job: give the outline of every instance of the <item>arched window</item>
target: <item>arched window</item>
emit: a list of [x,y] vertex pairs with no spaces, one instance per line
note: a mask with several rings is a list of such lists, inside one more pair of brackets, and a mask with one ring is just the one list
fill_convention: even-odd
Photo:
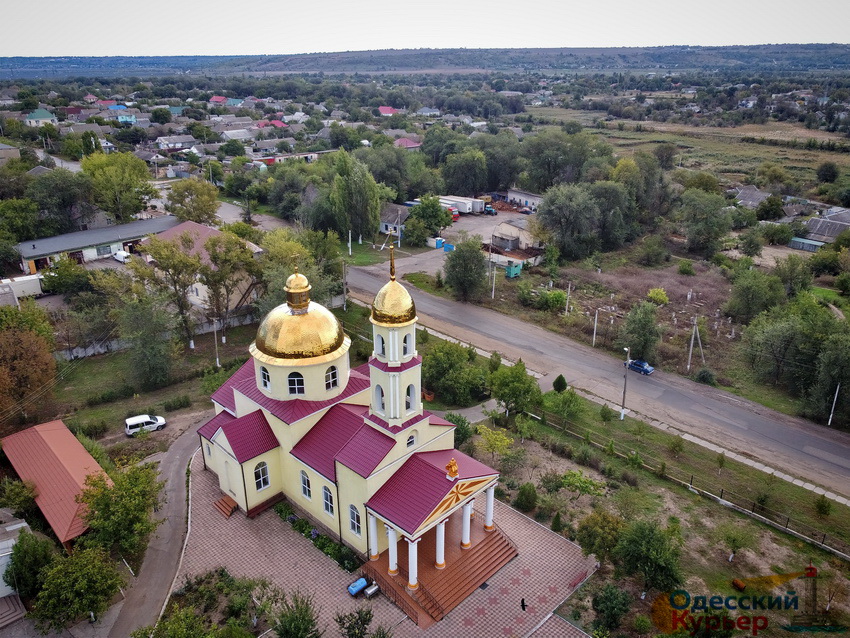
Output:
[[405,404],[406,410],[410,411],[415,409],[416,405],[415,388],[413,384],[412,384],[407,387],[405,400]]
[[289,394],[294,395],[305,395],[305,388],[304,377],[298,372],[289,373],[288,380]]
[[268,370],[264,367],[260,367],[261,377],[261,381],[263,389],[270,389],[270,376]]
[[323,501],[324,511],[328,514],[332,516],[334,515],[334,509],[333,496],[330,489],[326,485],[323,488]]
[[301,473],[301,484],[302,494],[306,499],[311,499],[311,485],[310,480],[306,472],[302,470]]
[[256,490],[260,491],[268,487],[270,483],[268,467],[267,463],[263,462],[257,464],[254,470],[254,474]]
[[326,370],[325,377],[325,384],[326,390],[330,390],[334,388],[338,387],[338,372],[336,366],[331,366]]
[[350,505],[349,513],[350,515],[350,530],[354,533],[359,536],[361,535],[361,520],[359,512],[354,505]]
[[375,394],[374,401],[375,409],[380,412],[384,412],[385,407],[384,398],[384,391],[380,385],[375,385]]
[[406,334],[403,339],[402,348],[402,352],[403,356],[409,355],[412,350],[411,345],[411,334]]
[[410,448],[416,446],[417,434],[415,431],[409,435],[407,439],[407,447]]
[[375,340],[375,351],[376,355],[385,356],[385,343],[381,334],[377,334]]

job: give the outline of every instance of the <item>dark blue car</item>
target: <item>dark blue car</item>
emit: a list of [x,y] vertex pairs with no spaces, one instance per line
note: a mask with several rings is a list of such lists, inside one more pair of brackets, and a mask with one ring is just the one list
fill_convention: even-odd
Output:
[[641,359],[636,359],[634,360],[629,360],[628,363],[624,362],[624,366],[628,365],[629,369],[640,373],[646,375],[652,374],[654,371],[654,367],[650,365],[645,361]]

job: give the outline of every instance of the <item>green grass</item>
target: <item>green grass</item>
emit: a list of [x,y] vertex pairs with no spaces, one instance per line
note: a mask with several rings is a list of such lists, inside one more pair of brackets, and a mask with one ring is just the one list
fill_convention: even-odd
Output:
[[794,397],[781,388],[767,384],[759,380],[751,369],[745,363],[737,363],[724,369],[723,373],[725,377],[732,385],[722,385],[725,390],[781,413],[793,416],[800,415],[802,406],[802,399]]
[[817,298],[825,302],[833,305],[841,309],[845,309],[850,307],[850,302],[846,297],[842,296],[840,292],[832,288],[816,287],[811,287],[810,292]]
[[403,279],[422,291],[433,295],[451,299],[453,298],[450,291],[445,285],[439,288],[436,285],[435,277],[423,272],[417,272],[404,275]]

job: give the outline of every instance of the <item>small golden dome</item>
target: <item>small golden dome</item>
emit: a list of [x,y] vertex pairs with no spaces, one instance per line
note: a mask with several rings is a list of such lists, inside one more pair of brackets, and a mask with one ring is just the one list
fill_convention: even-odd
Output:
[[273,309],[262,321],[258,330],[256,340],[250,347],[251,354],[257,357],[257,352],[272,358],[285,359],[305,359],[326,355],[339,349],[346,339],[341,325],[335,316],[326,308],[309,300],[310,284],[304,275],[298,273],[297,268],[295,273],[288,278],[285,289],[287,293],[287,302]]
[[396,281],[395,274],[393,247],[390,247],[390,266],[391,280],[379,290],[372,304],[371,319],[373,323],[396,326],[408,324],[416,320],[416,311],[414,302],[406,288]]

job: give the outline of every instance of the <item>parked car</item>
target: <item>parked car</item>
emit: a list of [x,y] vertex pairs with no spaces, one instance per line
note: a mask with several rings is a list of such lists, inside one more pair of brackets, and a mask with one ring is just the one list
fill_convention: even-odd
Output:
[[488,204],[486,204],[483,211],[485,215],[489,215],[493,216],[497,215],[497,211],[496,210],[492,205]]
[[166,424],[166,420],[160,416],[153,416],[145,414],[127,418],[125,421],[125,434],[132,437],[142,431],[160,431]]
[[113,258],[118,261],[122,263],[127,263],[131,259],[131,255],[128,251],[120,250],[113,254]]
[[630,360],[627,362],[623,362],[625,367],[627,364],[628,369],[638,372],[645,375],[651,375],[654,371],[654,367],[650,365],[645,361],[641,359],[636,359],[634,360]]
[[519,213],[527,215],[529,215],[533,213],[532,209],[527,207],[524,207],[519,210]]

